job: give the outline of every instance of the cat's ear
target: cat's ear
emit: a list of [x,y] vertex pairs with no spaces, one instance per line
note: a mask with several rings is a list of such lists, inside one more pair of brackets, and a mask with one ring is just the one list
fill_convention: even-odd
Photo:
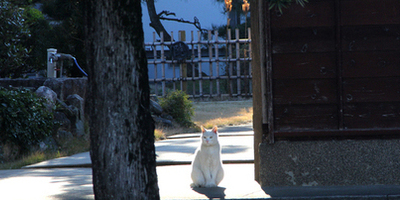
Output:
[[216,135],[218,131],[218,130],[217,126],[214,126],[212,130],[212,133],[213,131]]
[[201,128],[201,132],[204,133],[206,131],[202,125]]

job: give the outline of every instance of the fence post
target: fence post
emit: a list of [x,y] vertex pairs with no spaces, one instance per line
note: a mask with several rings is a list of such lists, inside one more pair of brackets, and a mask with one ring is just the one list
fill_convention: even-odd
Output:
[[198,42],[197,40],[198,46],[198,62],[199,60],[198,64],[199,78],[199,96],[202,97],[203,97],[203,93],[202,80],[203,79],[202,74],[202,65],[201,48],[201,32],[199,31],[197,32],[198,38]]
[[192,93],[194,99],[196,94],[196,90],[195,73],[195,66],[194,62],[195,58],[195,53],[194,36],[194,31],[191,31],[191,49],[192,53],[191,58],[192,76],[192,84],[193,91]]
[[209,71],[210,69],[209,76],[209,86],[210,98],[212,97],[213,93],[213,62],[212,64],[213,59],[212,50],[213,44],[211,43],[212,35],[211,30],[208,30],[208,47],[209,53],[208,51],[209,57]]
[[229,66],[227,73],[228,77],[229,91],[229,96],[232,97],[234,92],[233,87],[231,76],[233,75],[233,63],[231,62],[232,56],[232,44],[230,43],[231,39],[231,29],[228,29],[227,37],[228,39],[227,38],[228,56],[228,63],[227,63]]
[[[186,82],[187,76],[187,66],[186,62],[184,62],[180,64],[181,82],[181,90],[185,92],[187,92],[187,80]],[[184,30],[180,30],[178,34],[178,40],[184,42],[186,41],[186,34]]]
[[215,41],[215,53],[216,69],[216,82],[217,92],[217,96],[219,97],[221,96],[220,91],[220,71],[219,58],[219,54],[218,31],[215,31],[215,37],[214,35]]
[[240,57],[240,53],[239,36],[239,29],[235,29],[236,48],[236,70],[237,88],[237,95],[240,96],[241,94],[241,74]]
[[161,46],[161,57],[162,73],[162,96],[165,97],[166,95],[166,87],[165,66],[164,48],[164,36],[163,32],[160,32]]
[[157,97],[158,95],[158,84],[157,77],[158,79],[158,74],[157,61],[156,63],[157,57],[157,46],[155,44],[156,40],[156,36],[154,31],[153,33],[153,45],[155,46],[152,46],[153,50],[153,56],[154,60],[153,58],[154,72],[154,85],[155,89],[154,90]]

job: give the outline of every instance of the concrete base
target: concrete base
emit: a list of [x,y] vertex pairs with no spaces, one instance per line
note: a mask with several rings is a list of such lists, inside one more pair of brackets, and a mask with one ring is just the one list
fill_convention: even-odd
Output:
[[342,140],[320,141],[279,141],[272,144],[261,143],[259,147],[260,157],[260,183],[262,187],[287,186],[339,186],[362,185],[400,185],[400,140],[396,139],[390,140]]

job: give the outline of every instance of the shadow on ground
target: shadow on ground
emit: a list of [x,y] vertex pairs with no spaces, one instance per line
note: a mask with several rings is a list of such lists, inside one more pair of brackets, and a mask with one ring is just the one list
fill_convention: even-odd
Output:
[[197,193],[205,195],[207,198],[212,199],[225,199],[225,192],[226,188],[222,187],[218,187],[206,188],[197,187],[195,188],[191,188]]

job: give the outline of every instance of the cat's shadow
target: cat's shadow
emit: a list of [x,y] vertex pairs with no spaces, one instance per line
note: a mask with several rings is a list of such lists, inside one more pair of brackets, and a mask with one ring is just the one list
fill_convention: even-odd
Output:
[[191,188],[198,193],[202,194],[208,197],[210,200],[215,199],[219,199],[224,200],[225,198],[225,192],[226,188],[222,187],[213,187],[209,188],[201,187],[193,187],[195,188]]

